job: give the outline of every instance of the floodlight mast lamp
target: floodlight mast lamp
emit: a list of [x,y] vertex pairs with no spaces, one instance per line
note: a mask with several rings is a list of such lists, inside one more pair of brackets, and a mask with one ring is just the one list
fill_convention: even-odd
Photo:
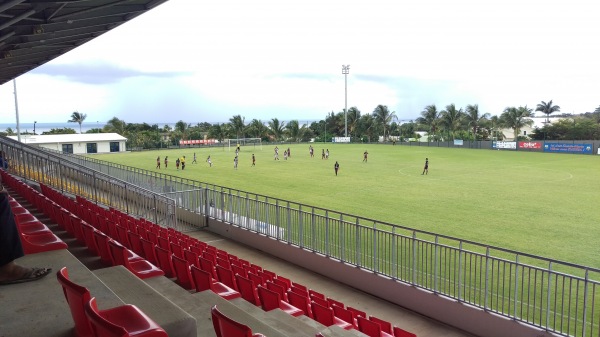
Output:
[[342,65],[342,72],[345,76],[345,107],[344,111],[345,127],[345,137],[349,136],[348,135],[347,130],[347,76],[349,73],[349,71],[350,65]]

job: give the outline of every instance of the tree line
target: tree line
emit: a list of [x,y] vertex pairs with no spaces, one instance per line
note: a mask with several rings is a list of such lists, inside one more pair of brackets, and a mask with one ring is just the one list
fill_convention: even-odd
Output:
[[[419,117],[413,120],[400,120],[395,112],[390,110],[386,105],[379,105],[370,113],[364,114],[356,107],[349,108],[346,115],[342,112],[329,112],[324,120],[302,123],[296,119],[287,122],[274,118],[266,122],[258,119],[253,119],[247,123],[244,116],[238,115],[231,117],[227,123],[212,123],[204,122],[193,125],[180,120],[171,128],[168,124],[161,127],[157,124],[139,123],[128,123],[116,117],[111,118],[102,129],[90,129],[86,133],[113,132],[128,138],[128,147],[152,148],[178,145],[180,140],[216,139],[220,141],[236,138],[260,138],[265,141],[307,142],[312,139],[319,142],[330,142],[333,137],[344,136],[346,131],[353,142],[377,142],[381,136],[384,141],[406,141],[419,138],[418,131],[427,132],[428,141],[449,141],[453,139],[474,140],[502,140],[504,136],[500,129],[512,129],[515,139],[552,139],[556,140],[569,139],[600,139],[600,106],[593,112],[577,116],[561,115],[563,119],[554,123],[549,123],[549,118],[552,114],[560,112],[560,107],[551,101],[538,103],[535,109],[526,106],[508,107],[498,116],[492,116],[488,113],[481,113],[477,104],[459,108],[452,104],[447,105],[441,110],[434,104],[425,106]],[[547,117],[543,127],[534,129],[527,137],[520,135],[522,128],[533,125],[534,112],[541,112]],[[77,112],[72,113],[70,122],[78,123],[81,133],[81,126],[88,115]],[[43,134],[77,133],[73,128],[51,129]]]

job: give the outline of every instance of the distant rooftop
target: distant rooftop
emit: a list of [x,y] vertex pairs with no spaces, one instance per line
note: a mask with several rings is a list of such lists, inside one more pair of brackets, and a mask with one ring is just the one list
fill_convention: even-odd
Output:
[[[66,134],[44,135],[21,135],[21,142],[29,144],[38,144],[61,143],[93,142],[118,141],[126,141],[126,138],[116,133],[86,133],[84,134]],[[17,140],[17,136],[9,136],[12,140]]]

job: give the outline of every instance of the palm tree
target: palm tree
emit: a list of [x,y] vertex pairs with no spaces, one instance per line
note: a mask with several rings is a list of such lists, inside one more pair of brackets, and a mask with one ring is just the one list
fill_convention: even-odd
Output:
[[374,109],[373,114],[373,116],[378,124],[383,127],[383,139],[384,143],[387,139],[386,132],[386,130],[393,119],[396,115],[395,112],[390,112],[387,106],[383,105],[379,105]]
[[229,137],[229,134],[230,128],[229,124],[221,124],[217,123],[217,124],[212,125],[208,132],[208,137],[216,139],[220,142]]
[[243,133],[245,126],[245,118],[240,115],[236,115],[229,119],[232,128],[235,133],[237,138],[243,138],[240,136],[244,134]]
[[248,131],[249,133],[257,138],[262,138],[266,133],[267,129],[265,125],[261,121],[257,119],[253,119],[248,126]]
[[273,118],[272,120],[268,122],[269,130],[270,134],[273,136],[276,141],[280,140],[281,137],[283,133],[284,126],[283,122],[280,122],[277,118]]
[[441,117],[440,122],[453,137],[455,132],[460,129],[464,114],[462,109],[457,110],[454,104],[450,104],[445,107],[447,108],[440,113]]
[[285,127],[286,134],[290,137],[291,141],[293,141],[297,142],[302,138],[300,125],[299,124],[298,120],[293,120],[289,122],[288,122],[286,126]]
[[361,115],[361,114],[360,110],[356,107],[352,107],[348,109],[347,117],[348,119],[348,126],[349,132],[350,138],[355,131],[356,131]]
[[545,114],[546,114],[547,118],[546,119],[546,123],[549,123],[549,117],[552,113],[561,111],[560,110],[560,106],[552,104],[552,100],[551,100],[547,102],[547,103],[543,101],[539,104],[537,106],[535,110],[535,111],[539,111]]
[[430,141],[432,136],[435,136],[438,130],[438,125],[439,123],[440,113],[437,109],[436,105],[432,104],[425,107],[425,108],[421,113],[421,117],[417,118],[416,122],[423,125],[428,125],[429,127],[428,137],[428,141]]
[[175,131],[177,132],[181,135],[181,139],[186,140],[187,138],[187,133],[188,129],[190,126],[190,124],[186,123],[182,120],[179,120],[175,125]]
[[80,113],[77,111],[76,111],[72,113],[71,118],[71,119],[66,122],[74,122],[79,124],[80,128],[80,133],[82,133],[81,130],[81,126],[84,120],[86,119],[87,115],[87,114]]
[[466,113],[464,114],[464,118],[468,125],[470,129],[472,129],[475,141],[477,138],[477,133],[480,127],[482,127],[485,123],[490,115],[488,112],[482,115],[479,115],[478,105],[476,104],[474,105],[468,105],[466,108]]
[[520,106],[519,108],[511,107],[505,108],[503,113],[500,117],[500,121],[505,127],[513,129],[514,133],[514,140],[517,140],[521,129],[525,126],[529,126],[533,125],[533,120],[530,118],[533,117],[533,113],[532,109],[525,107]]
[[368,142],[371,142],[371,139],[375,130],[375,120],[372,114],[367,114],[360,117],[360,126],[362,133],[362,135],[364,135],[368,137]]
[[120,119],[116,117],[111,118],[106,124],[103,129],[105,132],[116,133],[120,135],[125,136],[126,135],[126,131],[127,123],[123,120]]

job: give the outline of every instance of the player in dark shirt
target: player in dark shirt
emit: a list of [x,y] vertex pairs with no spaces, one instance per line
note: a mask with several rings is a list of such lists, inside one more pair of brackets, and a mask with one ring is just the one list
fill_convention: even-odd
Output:
[[426,159],[422,175],[427,174],[428,174],[428,168],[429,164],[428,159],[427,157]]

